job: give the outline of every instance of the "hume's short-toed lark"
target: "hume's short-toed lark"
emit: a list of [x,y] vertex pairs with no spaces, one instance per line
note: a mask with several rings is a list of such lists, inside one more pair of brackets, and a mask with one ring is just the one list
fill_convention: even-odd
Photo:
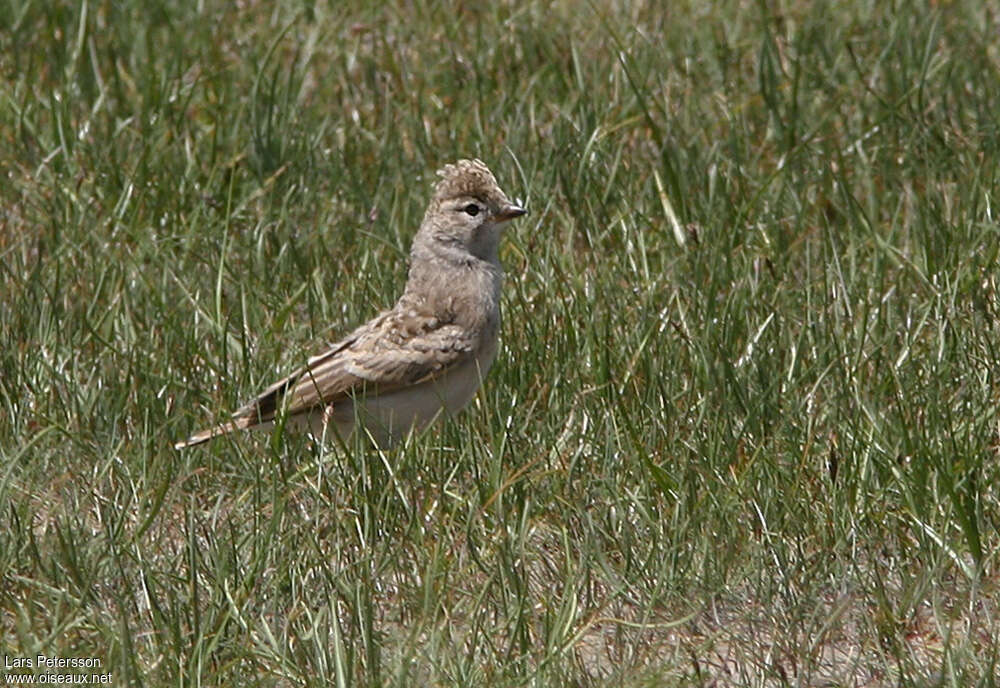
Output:
[[499,300],[502,274],[497,252],[504,224],[527,212],[507,197],[486,165],[478,160],[462,160],[444,167],[412,246],[408,280],[403,294],[392,308],[380,314],[236,411],[228,422],[203,430],[176,444],[176,448],[190,447],[235,430],[272,427],[276,419],[283,416],[287,427],[307,428],[317,437],[330,437],[335,433],[346,441],[359,421],[378,446],[388,447],[413,428],[422,428],[441,413],[454,414],[470,402],[495,359],[500,323]]

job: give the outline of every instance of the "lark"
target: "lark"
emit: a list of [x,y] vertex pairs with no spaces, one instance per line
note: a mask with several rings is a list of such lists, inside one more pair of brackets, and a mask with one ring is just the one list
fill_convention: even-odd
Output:
[[271,429],[280,418],[286,428],[303,429],[320,438],[348,440],[354,432],[363,431],[378,447],[389,448],[411,431],[421,429],[439,417],[455,414],[471,402],[495,359],[501,322],[500,297],[503,274],[497,253],[503,230],[509,221],[525,214],[526,210],[508,198],[487,166],[480,160],[460,160],[441,169],[428,207],[412,244],[408,277],[404,291],[394,306],[373,318],[233,413],[228,421],[198,432],[175,445],[176,449],[197,445],[224,434],[247,429]]

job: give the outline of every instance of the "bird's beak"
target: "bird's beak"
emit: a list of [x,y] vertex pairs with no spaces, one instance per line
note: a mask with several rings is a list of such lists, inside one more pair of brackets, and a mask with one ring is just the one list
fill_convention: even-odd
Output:
[[496,222],[505,222],[527,214],[527,210],[513,203],[506,205],[500,209],[496,216]]

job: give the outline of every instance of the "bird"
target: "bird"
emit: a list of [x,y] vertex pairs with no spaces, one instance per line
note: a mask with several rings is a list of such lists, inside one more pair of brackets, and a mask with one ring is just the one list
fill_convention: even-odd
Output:
[[429,203],[411,247],[406,286],[393,307],[383,311],[236,410],[228,420],[195,433],[174,445],[176,449],[191,447],[230,433],[250,429],[272,429],[279,420],[285,428],[303,430],[324,442],[336,436],[345,442],[359,430],[378,448],[391,448],[410,432],[422,429],[439,417],[456,414],[473,399],[496,358],[501,321],[500,300],[503,272],[498,253],[503,231],[509,222],[528,213],[525,207],[512,201],[501,189],[492,171],[480,159],[461,159],[440,169]]

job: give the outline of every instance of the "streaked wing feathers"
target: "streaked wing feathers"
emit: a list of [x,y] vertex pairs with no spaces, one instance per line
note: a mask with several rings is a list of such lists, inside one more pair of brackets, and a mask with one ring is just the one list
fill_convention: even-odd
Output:
[[390,311],[381,315],[323,353],[309,360],[304,367],[274,385],[234,414],[234,418],[249,418],[253,424],[272,421],[283,406],[290,416],[306,412],[316,407],[332,403],[362,389],[377,393],[384,393],[435,379],[457,364],[474,356],[475,341],[468,331],[456,325],[439,325],[438,319],[407,314],[405,320],[397,313]]

